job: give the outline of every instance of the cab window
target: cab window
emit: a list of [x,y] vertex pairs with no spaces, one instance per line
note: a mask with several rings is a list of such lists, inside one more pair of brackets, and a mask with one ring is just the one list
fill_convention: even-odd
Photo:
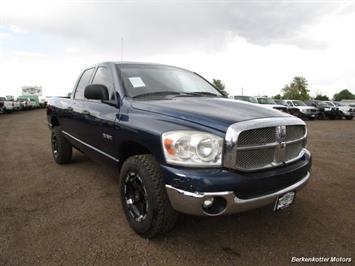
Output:
[[113,82],[112,76],[109,70],[105,67],[98,67],[98,68],[95,74],[94,78],[92,82],[94,84],[99,84],[104,85],[107,87],[109,95],[109,99],[114,101],[115,97]]
[[77,99],[85,99],[84,94],[85,87],[89,84],[90,80],[91,77],[94,70],[92,67],[91,69],[89,69],[85,70],[81,76],[75,92],[74,98]]

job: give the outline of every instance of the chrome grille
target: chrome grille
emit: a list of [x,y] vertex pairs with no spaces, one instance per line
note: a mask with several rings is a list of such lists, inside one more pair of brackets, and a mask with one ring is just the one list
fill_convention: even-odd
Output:
[[267,128],[263,128],[248,130],[240,133],[238,140],[238,146],[245,146],[260,145],[268,143],[275,142],[276,140],[276,136],[275,127],[269,127]]
[[238,163],[238,167],[244,169],[255,168],[259,168],[269,164],[273,162],[274,158],[274,148],[269,148],[271,149],[265,149],[259,150],[261,149],[253,150],[247,150],[239,151],[237,157]]
[[305,126],[296,125],[292,125],[290,126],[286,126],[286,130],[287,134],[286,135],[286,139],[284,140],[289,141],[296,140],[302,138],[305,134]]
[[296,142],[294,143],[288,144],[286,147],[286,159],[287,161],[292,159],[298,156],[303,148],[303,142]]
[[[226,139],[226,147],[224,155],[224,166],[230,168],[246,171],[253,171],[273,167],[296,160],[302,156],[304,152],[304,148],[306,141],[306,130],[304,122],[295,118],[274,118],[272,119],[260,119],[242,122],[234,124],[227,130]],[[259,125],[258,121],[261,121]]]

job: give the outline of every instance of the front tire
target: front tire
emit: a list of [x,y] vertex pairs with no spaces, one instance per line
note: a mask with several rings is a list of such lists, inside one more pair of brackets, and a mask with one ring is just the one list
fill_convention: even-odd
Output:
[[121,201],[125,215],[129,224],[134,231],[145,238],[151,238],[169,231],[175,226],[177,219],[177,213],[172,207],[169,200],[160,168],[158,164],[152,155],[147,154],[143,155],[136,155],[128,158],[121,167],[119,184],[121,195]]
[[345,118],[348,120],[352,120],[353,118],[353,116],[346,116]]
[[69,163],[71,161],[72,157],[72,146],[70,142],[64,137],[59,126],[52,127],[51,138],[52,154],[54,159],[56,163],[61,164]]

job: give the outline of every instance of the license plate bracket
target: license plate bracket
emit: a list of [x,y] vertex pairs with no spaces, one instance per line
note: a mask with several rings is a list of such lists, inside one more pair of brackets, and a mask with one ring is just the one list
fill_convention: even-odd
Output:
[[294,203],[295,197],[295,191],[291,191],[286,193],[282,195],[281,195],[276,199],[274,207],[274,211],[278,211],[286,208],[290,206]]

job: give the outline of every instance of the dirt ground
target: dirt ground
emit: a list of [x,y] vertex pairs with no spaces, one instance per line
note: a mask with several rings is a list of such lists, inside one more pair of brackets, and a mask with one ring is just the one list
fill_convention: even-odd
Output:
[[167,235],[153,240],[142,239],[129,228],[120,205],[115,171],[88,159],[78,152],[74,153],[73,163],[63,166],[55,164],[51,155],[49,134],[44,110],[37,110],[4,115],[0,115],[0,265],[128,265],[278,265],[289,264],[293,256],[299,257],[338,256],[355,258],[355,121],[310,121],[308,146],[313,155],[313,167],[311,180],[306,188],[297,194],[295,205],[278,213],[273,213],[270,206],[236,215],[213,218],[202,218],[182,215],[175,229]]

